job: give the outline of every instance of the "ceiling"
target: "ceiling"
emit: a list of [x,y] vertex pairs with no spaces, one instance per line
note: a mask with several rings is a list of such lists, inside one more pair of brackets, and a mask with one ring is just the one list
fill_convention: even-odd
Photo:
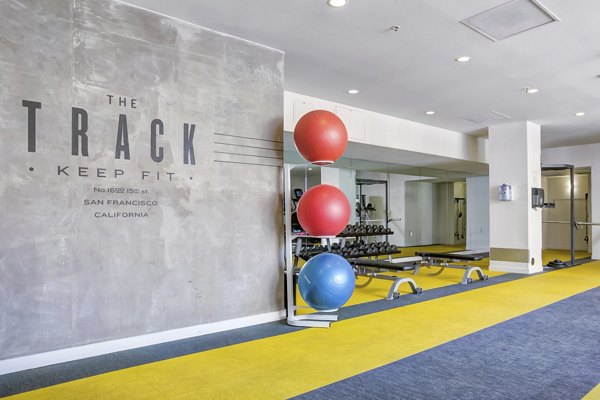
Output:
[[[510,120],[498,122],[530,120],[542,126],[542,148],[600,142],[600,12],[600,0],[540,0],[560,20],[496,42],[489,40],[459,22],[464,19],[504,3],[509,0],[425,0],[411,1],[389,0],[351,0],[348,6],[339,9],[327,6],[324,0],[126,0],[131,4],[268,46],[285,52],[285,89],[296,92],[472,135],[486,135],[490,122],[477,123],[464,119],[493,111],[510,116]],[[471,62],[457,63],[455,58],[464,55],[472,56]],[[525,94],[524,87],[540,88],[537,94]],[[349,95],[347,89],[359,88],[360,94]],[[576,117],[575,112],[585,111],[585,116]],[[434,115],[424,115],[427,110],[436,110]],[[394,25],[400,27],[396,32],[390,28]]]

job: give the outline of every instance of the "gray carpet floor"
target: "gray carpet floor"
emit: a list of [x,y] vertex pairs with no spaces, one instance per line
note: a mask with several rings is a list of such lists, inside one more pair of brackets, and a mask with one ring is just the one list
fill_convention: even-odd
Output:
[[596,288],[429,350],[373,370],[324,387],[295,398],[304,400],[317,399],[364,399],[414,399],[502,399],[579,400],[600,382],[600,288]]

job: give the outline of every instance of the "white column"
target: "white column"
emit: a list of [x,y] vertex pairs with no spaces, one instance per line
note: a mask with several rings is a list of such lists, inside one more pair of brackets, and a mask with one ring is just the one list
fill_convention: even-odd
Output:
[[[528,121],[489,127],[489,173],[490,195],[490,270],[521,273],[534,273],[544,270],[541,255],[542,241],[541,208],[533,209],[531,205],[531,187],[541,187],[541,145],[540,126]],[[498,187],[505,183],[512,186],[513,201],[500,201],[498,197]]]

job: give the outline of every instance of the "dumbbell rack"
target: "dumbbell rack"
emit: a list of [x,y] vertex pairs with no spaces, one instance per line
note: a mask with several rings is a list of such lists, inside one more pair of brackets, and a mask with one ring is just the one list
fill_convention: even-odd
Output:
[[[295,277],[298,273],[298,263],[300,258],[307,259],[311,257],[303,257],[302,251],[304,244],[304,240],[315,238],[323,239],[324,238],[305,235],[291,235],[291,240],[286,252],[286,265],[291,265],[290,269],[286,270],[286,290],[287,310],[288,316],[287,320],[288,324],[295,326],[318,327],[329,327],[331,322],[336,322],[339,316],[331,314],[305,314],[299,315],[295,312],[300,308],[311,309],[311,307],[296,305],[296,281]],[[389,255],[398,253],[398,248],[394,251],[371,253],[360,253],[349,256],[341,256],[347,258],[372,257],[382,255]],[[326,237],[327,250],[319,250],[314,252],[314,256],[326,251],[332,252],[331,241],[334,237]],[[342,234],[335,237],[335,238],[357,237],[357,235]],[[371,233],[367,234],[362,234],[359,236],[372,236],[381,235],[378,233]],[[333,310],[329,310],[326,312],[334,312],[338,309]],[[295,242],[295,247],[292,252],[293,243]],[[291,257],[287,258],[288,253]]]
[[[294,253],[301,258],[307,260],[314,256],[326,251],[331,253],[336,254],[348,259],[379,256],[396,254],[401,251],[394,245],[390,245],[386,246],[387,250],[382,249],[382,244],[376,247],[373,243],[369,244],[363,244],[364,247],[358,246],[345,246],[344,240],[342,240],[341,245],[336,247],[335,243],[328,248],[323,246],[318,246],[318,249],[309,249]],[[348,251],[344,251],[344,246],[347,249],[351,249],[358,250],[352,252]],[[336,236],[337,239],[343,236]]]

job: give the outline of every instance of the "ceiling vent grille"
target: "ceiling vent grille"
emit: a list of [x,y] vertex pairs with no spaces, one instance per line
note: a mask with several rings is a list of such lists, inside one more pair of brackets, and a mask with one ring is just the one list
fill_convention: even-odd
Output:
[[557,17],[539,2],[535,0],[513,0],[473,16],[460,22],[495,42],[552,22],[559,21]]
[[462,119],[479,124],[483,124],[484,123],[488,124],[505,120],[511,118],[511,117],[501,113],[494,111],[490,111],[492,112],[488,112],[468,117],[463,117]]

